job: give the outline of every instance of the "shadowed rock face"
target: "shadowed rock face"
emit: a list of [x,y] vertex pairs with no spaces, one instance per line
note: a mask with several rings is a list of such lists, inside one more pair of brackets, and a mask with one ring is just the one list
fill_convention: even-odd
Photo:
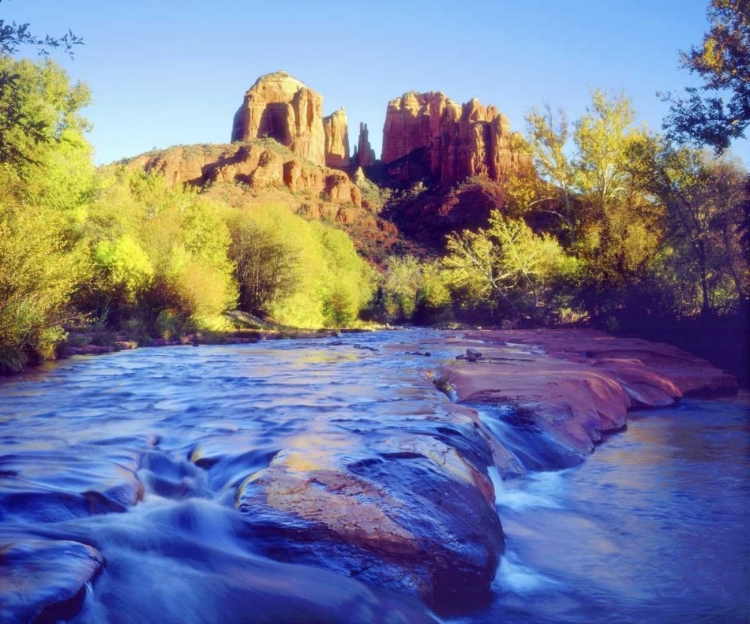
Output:
[[360,125],[358,143],[355,151],[354,160],[355,164],[361,167],[366,167],[375,164],[376,159],[374,150],[372,148],[369,141],[369,133],[367,124],[361,122]]
[[507,117],[492,106],[484,107],[476,98],[461,106],[440,92],[417,93],[411,92],[391,101],[388,105],[384,129],[382,158],[391,177],[404,182],[415,181],[426,176],[443,183],[453,183],[471,176],[482,176],[494,181],[504,181],[512,173],[530,167],[529,157],[521,154],[514,148],[514,140]]

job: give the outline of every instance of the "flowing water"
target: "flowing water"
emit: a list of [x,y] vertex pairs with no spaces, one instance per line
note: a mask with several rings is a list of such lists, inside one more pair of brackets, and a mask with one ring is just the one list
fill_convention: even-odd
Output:
[[[491,609],[464,622],[588,622],[635,623],[694,622],[738,623],[750,621],[750,398],[745,394],[733,399],[701,400],[684,398],[677,407],[631,413],[626,431],[609,436],[583,465],[562,471],[538,472],[496,485],[498,508],[506,535],[508,551],[498,571],[494,588],[497,597]],[[482,419],[497,422],[499,415],[485,409]],[[504,423],[493,431],[504,438],[507,434]],[[538,453],[524,459],[534,467],[538,462]],[[519,442],[510,435],[511,447]]]
[[[423,377],[452,354],[409,355],[430,332],[414,330],[305,341],[278,341],[251,345],[144,349],[91,358],[74,358],[0,383],[0,482],[22,473],[29,482],[0,490],[0,538],[70,539],[95,546],[107,560],[103,574],[90,586],[74,622],[418,621],[427,610],[415,601],[321,570],[269,560],[243,532],[241,516],[234,508],[237,485],[270,462],[279,449],[294,449],[312,465],[338,453],[356,453],[357,440],[385,427],[401,427],[432,411],[441,399]],[[634,414],[626,432],[609,437],[582,466],[558,472],[536,472],[504,483],[495,478],[498,510],[506,532],[508,550],[496,575],[493,604],[455,622],[744,622],[750,617],[748,523],[750,453],[747,397],[709,401],[685,400],[676,408]],[[542,469],[550,451],[503,425],[502,415],[485,409],[487,426],[533,471]],[[145,488],[142,502],[122,512],[134,486]],[[70,490],[88,493],[83,499],[66,496]],[[91,493],[109,491],[108,502]]]

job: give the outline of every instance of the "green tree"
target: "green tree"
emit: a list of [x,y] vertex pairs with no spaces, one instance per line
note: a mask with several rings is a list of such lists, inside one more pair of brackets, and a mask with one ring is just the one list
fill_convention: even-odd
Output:
[[[536,196],[527,198],[527,209],[539,204],[543,205],[543,210],[557,216],[570,234],[571,244],[576,245],[577,217],[574,213],[573,205],[576,188],[576,168],[573,160],[566,151],[571,129],[564,109],[555,111],[548,105],[541,109],[533,109],[526,117],[528,136],[535,167],[539,175],[548,185],[541,187],[537,186]],[[562,210],[557,209],[558,204],[562,206]]]
[[538,236],[521,220],[506,219],[496,210],[491,215],[489,228],[449,235],[447,243],[448,254],[444,260],[453,288],[463,293],[464,300],[471,308],[487,305],[493,310],[508,316],[524,315],[540,319],[544,314],[550,287],[557,276],[569,270],[573,259],[566,258],[559,244],[550,236]]
[[385,309],[388,316],[400,320],[427,323],[444,316],[452,302],[440,261],[423,262],[410,254],[402,257],[394,256],[387,259],[386,270],[382,285]]
[[345,232],[322,225],[316,224],[322,246],[327,269],[323,294],[323,314],[327,325],[337,327],[350,326],[357,320],[360,312],[366,305],[372,296],[373,284],[372,269],[358,254],[352,240]]
[[81,133],[89,129],[89,124],[78,112],[90,103],[90,93],[86,84],[78,83],[72,86],[66,73],[55,63],[49,60],[36,64],[26,59],[17,61],[7,56],[0,56],[0,162],[4,168],[11,168],[5,174],[13,173],[28,181],[33,174],[39,172],[38,167],[44,165],[48,157],[65,141],[76,141]]
[[76,248],[72,249],[62,235],[65,220],[58,214],[49,210],[28,210],[24,206],[4,201],[0,206],[0,373],[20,370],[25,363],[53,357],[56,345],[66,336],[61,324],[69,317],[68,302],[79,278],[83,257]]
[[[750,121],[750,2],[746,0],[711,0],[707,12],[711,27],[704,37],[703,44],[680,54],[681,65],[692,73],[698,74],[705,83],[701,88],[687,88],[687,99],[675,99],[668,92],[662,99],[673,103],[669,114],[665,119],[664,126],[669,138],[681,143],[688,142],[712,146],[719,153],[728,148],[731,140],[742,137]],[[722,94],[727,92],[732,95],[726,104]]]
[[[82,133],[88,125],[78,112],[88,102],[88,91],[84,85],[71,86],[67,76],[57,65],[48,61],[38,64],[27,61],[18,61],[0,54],[0,371],[16,370],[26,362],[52,357],[56,346],[64,338],[63,321],[74,315],[69,301],[87,270],[84,249],[73,226],[78,216],[72,215],[88,201],[93,188],[93,168],[90,162],[90,151]],[[77,162],[81,167],[80,172],[73,166]]]
[[665,204],[669,251],[666,267],[686,288],[680,284],[681,299],[695,301],[703,316],[714,315],[720,306],[736,307],[737,303],[747,299],[750,277],[741,239],[741,226],[744,216],[743,206],[747,200],[746,187],[747,173],[738,162],[727,158],[712,158],[707,152],[686,146],[675,148],[663,143],[654,153],[651,165],[652,176],[652,191]]
[[14,54],[22,45],[30,45],[35,47],[40,55],[46,56],[50,50],[59,49],[72,56],[74,46],[83,45],[83,39],[73,34],[70,30],[61,37],[54,37],[47,35],[40,37],[31,32],[29,23],[18,24],[14,22],[8,23],[0,18],[0,54]]
[[295,291],[301,277],[299,270],[299,253],[297,249],[284,240],[280,232],[269,223],[258,222],[251,214],[244,212],[237,212],[229,221],[231,240],[229,255],[234,264],[234,273],[239,289],[239,305],[241,309],[250,312],[267,314],[271,312],[273,305],[289,296]]

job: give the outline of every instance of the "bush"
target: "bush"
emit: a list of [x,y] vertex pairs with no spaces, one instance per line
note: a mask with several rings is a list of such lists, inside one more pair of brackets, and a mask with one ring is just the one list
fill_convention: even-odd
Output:
[[40,210],[36,211],[13,205],[4,205],[0,211],[0,372],[5,373],[19,370],[24,364],[54,357],[55,347],[66,337],[62,325],[68,315],[68,303],[79,274],[82,258],[78,250],[70,247],[61,234],[64,228],[64,218],[51,211]]

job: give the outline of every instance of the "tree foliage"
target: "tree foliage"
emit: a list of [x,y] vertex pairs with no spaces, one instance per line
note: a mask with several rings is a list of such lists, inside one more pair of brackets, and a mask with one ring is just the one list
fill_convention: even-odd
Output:
[[703,315],[714,315],[721,308],[747,299],[750,276],[741,238],[746,198],[746,173],[737,161],[726,158],[715,158],[705,151],[686,146],[674,148],[665,143],[653,152],[653,159],[649,164],[651,190],[665,206],[667,234],[664,258],[665,268],[673,275],[681,314],[695,313],[695,303]]
[[[694,46],[680,55],[681,65],[692,73],[696,73],[705,82],[701,88],[687,88],[687,97],[675,99],[670,93],[663,97],[672,103],[670,113],[663,124],[669,138],[681,143],[688,142],[711,146],[720,153],[729,147],[731,140],[742,137],[750,121],[750,2],[746,0],[712,0],[707,11],[711,29],[705,34],[702,46]],[[721,95],[725,93],[732,94],[727,103]]]
[[88,123],[78,112],[90,103],[90,93],[88,87],[81,83],[72,85],[68,76],[57,64],[49,60],[37,64],[25,59],[17,61],[8,56],[0,56],[0,164],[25,180],[29,180],[61,146],[70,143],[80,142],[83,132],[89,129]]
[[55,37],[48,35],[41,37],[31,32],[29,23],[18,24],[15,22],[9,23],[4,20],[0,19],[0,54],[8,55],[16,53],[21,46],[30,45],[34,47],[41,56],[47,56],[51,50],[60,50],[72,57],[74,53],[74,47],[83,44],[83,39],[73,34],[71,30],[59,37]]
[[444,262],[452,289],[461,293],[465,304],[474,307],[486,306],[504,316],[519,314],[534,318],[542,318],[550,287],[555,278],[571,268],[559,244],[548,235],[538,236],[521,220],[506,219],[497,211],[492,212],[488,228],[449,235],[447,243],[447,255]]
[[383,302],[386,314],[390,320],[426,323],[445,318],[451,305],[450,293],[447,287],[446,278],[440,262],[423,262],[411,255],[402,256],[394,256],[388,259],[382,285]]
[[4,201],[0,206],[0,373],[18,370],[28,361],[36,361],[53,356],[55,347],[65,335],[61,324],[69,315],[68,302],[81,273],[82,257],[78,250],[70,246],[63,235],[64,221],[60,215],[48,210],[29,210],[24,206]]

